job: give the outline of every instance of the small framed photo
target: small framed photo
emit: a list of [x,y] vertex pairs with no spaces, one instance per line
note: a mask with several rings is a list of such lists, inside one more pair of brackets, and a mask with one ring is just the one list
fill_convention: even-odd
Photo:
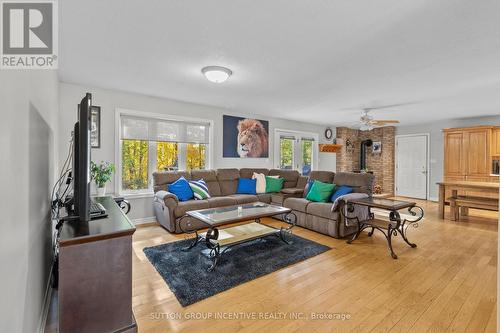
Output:
[[92,106],[91,109],[91,134],[90,138],[91,142],[91,147],[94,148],[100,148],[101,144],[101,110],[100,106]]
[[382,149],[382,143],[379,141],[375,142],[373,142],[372,149],[372,153],[375,154],[380,154]]

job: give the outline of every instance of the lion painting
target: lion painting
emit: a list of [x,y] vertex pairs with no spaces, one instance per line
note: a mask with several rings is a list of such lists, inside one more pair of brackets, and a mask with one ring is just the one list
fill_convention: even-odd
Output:
[[259,120],[253,119],[244,119],[239,121],[237,127],[238,131],[237,144],[238,155],[243,158],[246,157],[268,157],[268,134],[263,124]]

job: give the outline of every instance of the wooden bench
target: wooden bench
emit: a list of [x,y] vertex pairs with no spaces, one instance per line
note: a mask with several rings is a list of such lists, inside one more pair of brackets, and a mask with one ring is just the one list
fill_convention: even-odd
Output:
[[499,200],[494,198],[490,198],[469,196],[460,196],[456,197],[452,197],[448,198],[450,205],[451,220],[456,221],[460,220],[460,215],[467,216],[469,207],[470,208],[488,210],[498,211],[499,207]]

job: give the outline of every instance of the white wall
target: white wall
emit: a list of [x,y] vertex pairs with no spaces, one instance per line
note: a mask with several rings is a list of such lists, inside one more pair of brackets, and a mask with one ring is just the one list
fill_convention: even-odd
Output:
[[[272,115],[263,115],[241,114],[235,111],[136,94],[65,83],[60,82],[60,114],[59,118],[61,138],[59,148],[61,164],[67,151],[71,131],[77,115],[77,105],[86,92],[92,93],[93,99],[93,104],[101,107],[101,149],[92,149],[92,160],[97,161],[111,161],[118,164],[115,160],[115,149],[116,145],[115,138],[115,109],[120,108],[138,111],[210,119],[214,121],[214,141],[211,146],[214,164],[211,168],[225,168],[258,167],[273,168],[273,151],[272,151],[275,128],[319,133],[320,142],[324,139],[323,132],[327,125],[323,126],[272,118]],[[270,140],[270,145],[269,159],[254,159],[222,158],[222,118],[223,114],[239,116],[252,117],[269,120]],[[141,219],[153,216],[151,198],[136,198],[131,200],[133,208],[130,214],[131,219]],[[319,170],[335,170],[335,154],[321,153],[319,157]],[[113,192],[118,192],[114,182],[107,187]]]
[[27,71],[15,70],[1,70],[0,75],[0,99],[1,103],[0,142],[1,151],[0,176],[1,182],[0,201],[2,216],[2,230],[0,234],[0,265],[2,269],[0,284],[1,291],[0,314],[0,332],[37,332],[41,323],[43,303],[50,272],[52,254],[51,249],[50,192],[57,169],[57,151],[56,143],[58,136],[58,80],[56,71],[36,70]]
[[430,182],[430,196],[431,200],[437,200],[438,196],[438,189],[436,182],[443,181],[444,163],[444,138],[442,129],[446,128],[467,127],[482,125],[500,125],[500,115],[496,116],[482,117],[458,119],[410,126],[401,126],[396,128],[396,135],[426,133],[430,133],[430,168],[429,172]]

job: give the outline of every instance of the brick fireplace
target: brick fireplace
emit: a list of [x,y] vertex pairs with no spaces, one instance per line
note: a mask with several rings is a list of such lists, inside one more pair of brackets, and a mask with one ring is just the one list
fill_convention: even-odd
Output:
[[392,195],[394,194],[395,164],[395,126],[389,126],[372,129],[371,131],[362,131],[345,127],[337,127],[337,141],[343,145],[342,149],[337,154],[337,165],[336,170],[350,172],[355,171],[359,171],[360,165],[360,152],[361,142],[370,138],[373,142],[381,142],[381,153],[376,154],[372,152],[372,147],[366,147],[366,168],[374,174],[375,178],[375,184],[382,186],[382,192]]

